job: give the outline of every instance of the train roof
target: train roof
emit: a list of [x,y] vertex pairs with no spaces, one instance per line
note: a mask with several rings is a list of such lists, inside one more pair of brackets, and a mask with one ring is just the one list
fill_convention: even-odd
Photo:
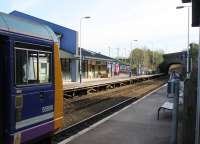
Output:
[[52,30],[51,28],[50,28],[46,25],[33,21],[22,18],[21,18],[11,15],[0,12],[0,31],[3,31],[13,33],[20,34],[37,38],[39,38],[52,41],[57,42],[57,38],[55,34]]

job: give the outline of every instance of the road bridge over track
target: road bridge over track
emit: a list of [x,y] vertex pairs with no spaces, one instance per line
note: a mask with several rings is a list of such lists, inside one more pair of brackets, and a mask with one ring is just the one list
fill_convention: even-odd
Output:
[[187,58],[186,60],[187,56],[187,51],[181,51],[183,52],[172,53],[166,54],[163,56],[164,60],[162,64],[160,64],[160,71],[163,73],[168,73],[168,71],[171,65],[176,64],[181,64],[183,68],[183,70],[186,70]]

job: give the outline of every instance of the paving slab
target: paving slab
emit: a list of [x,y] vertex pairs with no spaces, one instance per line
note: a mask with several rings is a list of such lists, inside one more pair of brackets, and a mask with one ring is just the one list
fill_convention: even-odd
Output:
[[166,95],[166,85],[160,89],[152,94],[137,102],[132,104],[131,106],[97,126],[93,128],[87,132],[71,140],[68,144],[169,144],[170,137],[171,119],[171,112],[162,112],[161,110],[160,116],[160,120],[157,120],[157,111],[159,107],[167,100]]

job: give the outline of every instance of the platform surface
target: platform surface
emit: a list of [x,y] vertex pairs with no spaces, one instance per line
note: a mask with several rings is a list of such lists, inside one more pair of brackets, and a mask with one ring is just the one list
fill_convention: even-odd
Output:
[[152,76],[154,75],[142,75],[140,76],[132,76],[131,78],[127,76],[119,77],[116,76],[111,78],[103,78],[95,79],[87,80],[83,80],[83,82],[82,83],[78,82],[65,82],[63,83],[64,89],[65,90],[75,89],[80,88],[93,86],[98,85],[109,83],[120,82],[126,81],[131,79],[135,79],[143,77],[147,77]]
[[87,132],[75,138],[68,142],[68,144],[169,144],[170,137],[171,119],[171,112],[162,112],[161,110],[160,116],[160,120],[157,120],[157,111],[159,107],[167,100],[166,95],[166,86],[160,89],[152,94],[137,102],[132,104],[130,107],[122,111],[104,122],[93,128]]

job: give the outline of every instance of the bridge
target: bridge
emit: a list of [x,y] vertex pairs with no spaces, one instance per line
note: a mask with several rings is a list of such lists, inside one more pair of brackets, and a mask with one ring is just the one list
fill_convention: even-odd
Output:
[[166,54],[163,56],[164,60],[163,63],[161,63],[159,67],[161,72],[166,73],[168,73],[168,71],[170,67],[171,66],[175,64],[181,64],[184,71],[185,71],[187,62],[187,51],[181,51],[183,52],[172,53]]

